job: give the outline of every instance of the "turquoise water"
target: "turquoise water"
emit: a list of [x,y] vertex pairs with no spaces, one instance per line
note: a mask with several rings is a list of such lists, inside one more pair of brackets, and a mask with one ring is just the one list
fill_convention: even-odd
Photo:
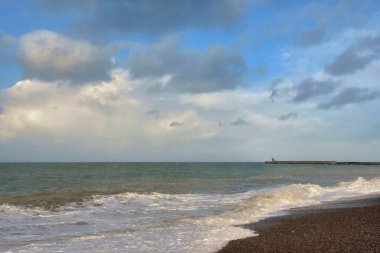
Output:
[[291,207],[310,205],[346,197],[362,197],[368,194],[380,194],[380,166],[278,165],[266,165],[262,163],[32,163],[20,164],[0,164],[0,252],[51,252],[63,250],[65,252],[213,252],[230,240],[253,235],[253,232],[237,226],[246,223],[253,222]]

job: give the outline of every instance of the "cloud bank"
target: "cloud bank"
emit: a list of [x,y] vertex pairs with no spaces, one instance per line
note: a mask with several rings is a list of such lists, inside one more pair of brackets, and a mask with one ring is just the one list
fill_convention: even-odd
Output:
[[148,0],[136,1],[66,0],[37,0],[18,4],[11,1],[2,6],[12,15],[1,16],[4,31],[0,35],[0,161],[17,160],[43,160],[176,161],[265,160],[280,152],[290,158],[334,159],[376,157],[380,144],[378,109],[380,89],[378,84],[380,63],[379,34],[379,2],[367,1],[359,4],[354,1],[308,1],[304,2],[223,0],[200,1]]

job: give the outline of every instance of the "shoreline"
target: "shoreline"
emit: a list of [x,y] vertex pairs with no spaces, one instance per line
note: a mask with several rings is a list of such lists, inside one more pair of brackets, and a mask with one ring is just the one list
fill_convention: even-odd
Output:
[[380,196],[376,195],[361,199],[349,199],[323,203],[319,205],[290,209],[282,216],[269,217],[258,222],[245,225],[243,227],[254,230],[259,236],[245,238],[231,241],[216,253],[264,252],[380,252]]

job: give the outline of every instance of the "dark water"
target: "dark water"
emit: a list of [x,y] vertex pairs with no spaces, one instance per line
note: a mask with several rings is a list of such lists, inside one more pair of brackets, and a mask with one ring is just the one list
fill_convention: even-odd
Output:
[[220,192],[227,193],[240,192],[267,185],[293,183],[315,183],[323,186],[332,185],[342,181],[350,181],[360,176],[366,178],[377,177],[380,173],[380,166],[335,166],[313,165],[266,165],[262,163],[24,163],[0,164],[0,196],[20,195],[37,193],[93,191],[99,192],[116,191],[177,193],[195,193]]

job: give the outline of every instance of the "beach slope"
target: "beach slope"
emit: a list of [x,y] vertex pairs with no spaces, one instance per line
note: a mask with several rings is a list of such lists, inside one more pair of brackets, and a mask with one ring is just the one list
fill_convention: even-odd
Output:
[[298,209],[290,211],[290,215],[279,217],[270,218],[259,222],[247,225],[247,227],[256,231],[259,236],[236,240],[230,242],[218,253],[261,252],[380,252],[380,198],[372,198],[365,200],[360,200],[337,203],[333,206],[323,205],[318,207]]

